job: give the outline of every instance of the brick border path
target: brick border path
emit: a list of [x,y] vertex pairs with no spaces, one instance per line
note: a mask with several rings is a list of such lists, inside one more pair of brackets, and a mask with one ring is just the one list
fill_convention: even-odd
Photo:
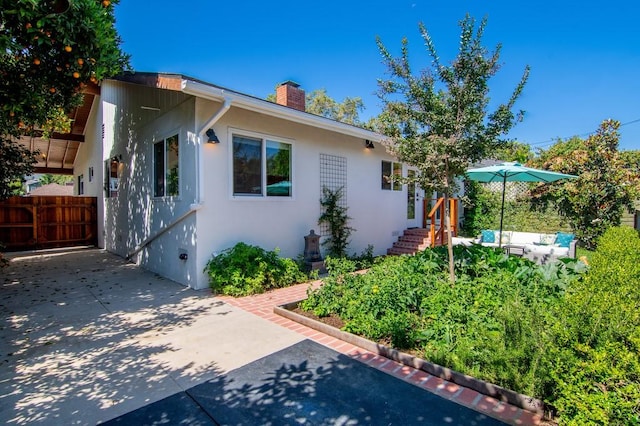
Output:
[[[216,296],[224,302],[301,334],[316,342],[329,347],[342,354],[348,356],[400,379],[422,388],[444,398],[512,425],[539,425],[542,421],[541,416],[479,393],[413,368],[373,353],[278,315],[273,312],[274,307],[301,300],[306,298],[306,292],[310,285],[306,283],[275,290],[263,294],[239,298],[224,296]],[[316,287],[320,285],[320,281],[314,281],[311,286]]]

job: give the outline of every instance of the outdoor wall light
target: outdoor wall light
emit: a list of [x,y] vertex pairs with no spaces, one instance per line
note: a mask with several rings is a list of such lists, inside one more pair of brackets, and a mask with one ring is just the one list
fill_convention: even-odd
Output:
[[208,138],[207,142],[210,143],[219,143],[220,141],[215,132],[212,128],[210,128],[206,131],[206,135]]
[[373,142],[369,140],[365,140],[365,147],[368,149],[374,149],[374,144]]

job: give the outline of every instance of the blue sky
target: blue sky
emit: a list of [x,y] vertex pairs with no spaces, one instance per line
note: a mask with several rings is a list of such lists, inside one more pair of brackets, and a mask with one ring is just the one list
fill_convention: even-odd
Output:
[[123,41],[123,49],[130,54],[133,68],[138,71],[180,73],[244,93],[264,98],[281,82],[292,79],[308,91],[323,88],[336,100],[360,96],[367,109],[360,115],[363,120],[380,112],[381,106],[376,94],[377,79],[385,77],[385,68],[375,42],[377,35],[391,52],[398,53],[402,37],[407,37],[414,70],[429,66],[430,61],[418,31],[418,22],[423,22],[431,34],[442,61],[449,62],[457,53],[459,37],[458,22],[468,13],[477,18],[489,18],[483,44],[491,49],[501,42],[503,67],[491,82],[491,98],[498,102],[505,102],[527,64],[532,67],[529,81],[516,107],[525,110],[525,120],[514,127],[509,136],[538,148],[548,148],[557,137],[586,136],[597,129],[602,120],[612,118],[622,122],[620,149],[640,149],[640,32],[637,22],[640,16],[640,2],[629,0],[604,2],[563,0],[534,2],[491,0],[334,1],[246,1],[227,2],[196,0],[182,2],[159,0],[123,0],[116,7],[116,26]]

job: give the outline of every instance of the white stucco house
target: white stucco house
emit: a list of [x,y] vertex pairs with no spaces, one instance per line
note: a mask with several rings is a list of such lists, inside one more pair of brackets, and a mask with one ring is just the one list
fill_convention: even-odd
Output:
[[375,254],[383,254],[406,228],[422,227],[422,194],[419,189],[385,180],[383,176],[412,173],[407,167],[396,162],[380,144],[381,134],[304,112],[304,93],[294,82],[283,83],[277,90],[277,104],[180,75],[149,73],[136,73],[104,81],[93,102],[84,137],[74,164],[74,177],[82,176],[84,194],[99,198],[99,246],[128,258],[161,275],[194,288],[208,287],[208,280],[203,270],[211,256],[241,241],[271,250],[278,247],[282,256],[296,257],[304,251],[304,236],[312,229],[319,231],[320,200],[323,186],[334,188],[343,187],[351,226],[355,229],[349,251],[358,253],[373,244]]

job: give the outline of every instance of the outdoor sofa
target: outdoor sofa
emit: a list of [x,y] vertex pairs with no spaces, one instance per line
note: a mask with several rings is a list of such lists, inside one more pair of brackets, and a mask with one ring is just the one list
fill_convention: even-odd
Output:
[[[542,264],[555,259],[567,257],[572,258],[576,258],[576,245],[577,241],[573,234],[561,232],[551,234],[528,232],[506,231],[502,231],[502,247],[509,251],[513,251],[537,263]],[[483,230],[480,235],[474,242],[485,246],[494,247],[498,247],[499,235],[499,231],[493,230]]]

